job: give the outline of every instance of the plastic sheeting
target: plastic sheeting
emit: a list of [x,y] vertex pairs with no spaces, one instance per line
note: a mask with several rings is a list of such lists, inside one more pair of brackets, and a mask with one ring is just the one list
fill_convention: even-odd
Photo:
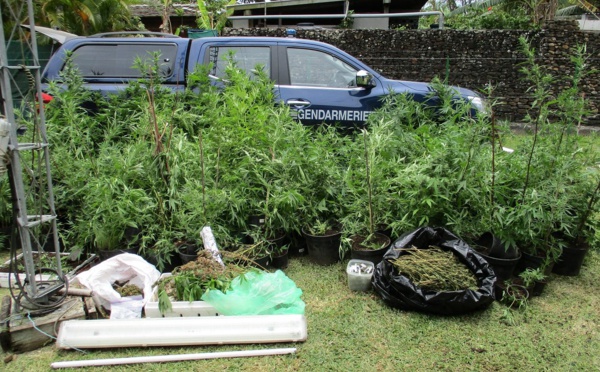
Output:
[[218,290],[211,290],[202,296],[202,300],[210,304],[222,315],[273,315],[296,314],[304,314],[305,305],[301,298],[302,290],[289,278],[280,269],[273,273],[258,271],[252,271],[234,279],[229,290],[225,293]]
[[[385,254],[382,261],[377,265],[372,280],[374,289],[388,305],[396,308],[445,315],[456,315],[486,308],[494,301],[494,288],[496,277],[492,269],[485,260],[467,244],[445,228],[421,227],[402,236],[396,240]],[[477,279],[479,286],[478,290],[468,289],[457,291],[443,291],[439,292],[423,289],[417,286],[406,277],[398,273],[392,262],[406,252],[398,248],[408,248],[414,246],[420,249],[428,248],[431,244],[446,250],[451,250],[469,269]]]

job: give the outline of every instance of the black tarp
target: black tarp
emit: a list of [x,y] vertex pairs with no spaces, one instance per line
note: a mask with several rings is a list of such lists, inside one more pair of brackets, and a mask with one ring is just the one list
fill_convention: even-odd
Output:
[[[377,265],[372,281],[374,289],[388,305],[397,308],[446,315],[456,315],[486,308],[494,301],[494,288],[496,277],[492,269],[485,260],[467,244],[448,230],[438,227],[422,227],[403,235],[394,242],[384,256],[383,260]],[[470,289],[438,292],[420,288],[410,281],[406,276],[400,275],[392,263],[396,259],[406,253],[398,248],[408,248],[413,246],[420,249],[426,249],[432,245],[451,251],[467,266],[477,279],[479,287],[477,290]]]

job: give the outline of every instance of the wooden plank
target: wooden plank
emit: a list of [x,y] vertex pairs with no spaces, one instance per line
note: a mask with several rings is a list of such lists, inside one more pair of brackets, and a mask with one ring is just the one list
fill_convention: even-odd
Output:
[[0,310],[0,345],[4,351],[10,350],[10,344],[9,321],[12,299],[10,296],[4,296],[1,303]]
[[53,342],[60,325],[63,321],[67,320],[92,318],[96,317],[96,311],[92,300],[78,297],[67,297],[60,307],[48,314],[35,317],[28,317],[26,312],[21,312],[15,313],[14,308],[9,321],[10,350],[14,352],[19,353],[35,350]]

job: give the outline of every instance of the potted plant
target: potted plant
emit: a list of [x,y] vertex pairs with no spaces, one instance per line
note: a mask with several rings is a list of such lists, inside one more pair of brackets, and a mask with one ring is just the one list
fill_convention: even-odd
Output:
[[271,242],[271,261],[270,263],[273,268],[280,269],[285,269],[288,267],[289,257],[289,245],[290,244],[283,240],[275,244]]
[[[169,195],[169,209],[165,228],[170,232],[171,240],[171,250],[177,252],[183,263],[194,261],[203,247],[201,236],[202,229],[206,226],[210,227],[219,246],[226,247],[233,241],[232,236],[237,227],[228,216],[229,208],[234,209],[238,208],[243,201],[236,200],[228,188],[219,185],[218,174],[221,160],[218,153],[213,153],[213,139],[204,137],[204,130],[200,130],[197,138],[198,146],[191,142],[183,142],[175,149],[170,149],[172,154],[171,158],[178,161],[173,165],[179,167],[167,184],[166,194]],[[199,155],[200,161],[188,163]]]
[[567,276],[577,276],[580,272],[584,260],[586,255],[589,250],[591,240],[593,239],[597,230],[598,219],[589,218],[598,212],[597,204],[598,194],[600,190],[600,179],[597,179],[596,184],[592,183],[597,175],[592,174],[586,179],[581,179],[580,184],[575,187],[569,199],[569,208],[566,214],[567,219],[572,221],[569,225],[575,228],[564,228],[554,234],[564,245],[561,253],[552,269],[554,273]]
[[142,229],[153,221],[156,208],[154,200],[146,194],[144,190],[130,188],[120,180],[101,177],[90,182],[83,202],[84,206],[80,220],[78,221],[79,231],[83,236],[84,241],[93,246],[98,251],[100,258],[104,259],[123,252],[136,253],[139,249],[140,235],[135,235],[126,240],[126,232],[129,228]]
[[261,232],[255,235],[255,241],[251,243],[238,243],[236,247],[233,251],[236,255],[240,264],[244,264],[254,266],[263,269],[268,268],[271,262],[271,256],[272,252],[270,244],[266,240],[262,239],[263,236]]
[[532,296],[537,296],[541,295],[547,283],[543,268],[533,269],[529,268],[519,274],[519,276],[522,280],[524,285],[528,290]]
[[301,159],[298,172],[302,185],[299,189],[304,201],[298,214],[301,218],[300,223],[300,230],[310,261],[319,265],[329,265],[339,262],[344,253],[341,243],[342,232],[341,219],[345,213],[343,200],[344,196],[344,189],[343,178],[344,170],[342,165],[347,157],[349,138],[341,136],[334,127],[322,126],[306,132],[304,136],[297,136],[296,143],[303,151],[297,159]]
[[[242,233],[243,250],[247,250],[247,254],[257,261],[261,262],[261,266],[266,267],[272,265],[277,268],[286,268],[288,255],[289,241],[286,228],[287,222],[285,219],[286,214],[282,214],[273,206],[267,202],[266,205],[259,200],[255,205],[254,211],[262,210],[263,212],[255,212],[247,218],[247,222]],[[252,200],[246,200],[251,204]],[[268,207],[274,207],[273,211]],[[260,214],[264,212],[268,214]]]
[[144,246],[141,253],[146,261],[154,265],[162,273],[170,273],[177,267],[182,265],[183,263],[178,252],[174,248],[172,232],[158,229],[156,231],[145,234],[144,239],[148,239],[150,243]]
[[178,253],[181,261],[183,264],[196,260],[197,254],[200,249],[200,245],[196,241],[190,240],[179,240],[174,243],[175,249]]
[[499,238],[490,232],[485,232],[471,245],[488,263],[493,269],[496,275],[498,284],[511,278],[516,267],[521,257],[519,250],[513,247],[505,248],[505,246]]
[[305,239],[308,252],[309,259],[314,263],[325,266],[339,262],[341,253],[340,250],[342,233],[336,222],[329,220],[316,220],[311,224],[303,228],[302,232]]
[[[370,261],[376,264],[380,262],[392,241],[389,237],[377,231],[378,226],[386,223],[385,216],[389,214],[390,197],[388,193],[391,187],[390,182],[393,177],[389,169],[393,169],[396,165],[394,157],[385,157],[380,151],[390,145],[393,133],[386,124],[376,123],[371,126],[371,133],[364,129],[354,144],[357,150],[362,146],[362,161],[354,163],[350,159],[350,165],[345,175],[345,184],[347,188],[344,200],[347,204],[345,208],[346,214],[342,220],[345,234],[351,245],[351,258]],[[353,156],[352,159],[360,159]]]
[[529,297],[529,293],[525,286],[512,283],[508,283],[504,289],[501,301],[510,308],[523,309],[527,306],[528,301]]
[[271,261],[276,267],[281,268],[287,267],[287,257],[289,245],[289,233],[299,230],[299,219],[297,211],[301,208],[303,199],[296,189],[297,185],[281,171],[277,170],[278,166],[273,167],[273,163],[280,164],[285,162],[285,158],[273,158],[269,157],[260,162],[253,164],[251,175],[259,175],[256,180],[256,184],[263,184],[267,186],[263,189],[259,187],[254,188],[255,193],[246,198],[252,212],[248,218],[248,222],[244,232],[250,243],[264,242],[268,248],[271,256]]
[[344,253],[341,243],[342,233],[341,219],[345,213],[343,200],[344,196],[343,176],[344,172],[341,163],[347,158],[348,144],[349,139],[340,136],[338,132],[332,127],[322,126],[309,133],[302,144],[302,173],[303,186],[301,190],[304,200],[302,207],[298,212],[302,219],[300,231],[305,242],[309,260],[319,265],[329,265],[339,262]]
[[552,74],[538,65],[536,52],[530,47],[525,39],[521,37],[522,50],[525,56],[525,61],[521,70],[530,86],[530,90],[534,103],[531,108],[531,114],[526,118],[533,130],[532,136],[525,141],[523,148],[513,154],[514,162],[521,165],[512,169],[519,172],[511,175],[513,180],[520,179],[520,183],[515,183],[517,192],[512,199],[510,206],[514,212],[511,217],[514,222],[516,240],[523,252],[522,261],[528,261],[516,269],[521,272],[528,267],[535,268],[546,262],[548,272],[561,255],[565,245],[564,237],[570,236],[579,230],[577,220],[581,221],[586,219],[585,207],[580,208],[588,203],[581,201],[581,197],[587,198],[595,187],[595,183],[586,182],[589,166],[595,166],[595,152],[581,147],[574,137],[581,118],[589,112],[586,101],[580,91],[581,83],[589,71],[586,71],[585,52],[583,48],[576,50],[572,59],[574,69],[578,73],[569,76],[569,80],[565,82],[566,88],[558,92],[552,92],[550,85],[554,78]]

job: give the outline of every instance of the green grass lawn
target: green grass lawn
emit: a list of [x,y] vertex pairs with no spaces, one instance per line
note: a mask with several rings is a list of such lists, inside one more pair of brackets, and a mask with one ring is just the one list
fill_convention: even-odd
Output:
[[[51,362],[58,361],[209,352],[289,347],[298,347],[296,355],[195,361],[164,364],[150,364],[114,367],[99,367],[95,370],[172,371],[382,371],[423,371],[438,370],[461,371],[507,371],[511,370],[532,371],[585,371],[600,370],[600,294],[598,287],[600,275],[600,253],[592,251],[586,258],[581,274],[576,277],[552,276],[542,296],[533,298],[525,310],[513,312],[516,325],[508,325],[502,319],[507,307],[495,302],[485,310],[468,315],[445,317],[391,309],[373,292],[353,292],[348,289],[345,267],[347,261],[328,267],[313,265],[306,257],[292,258],[286,273],[303,291],[308,325],[308,338],[306,342],[293,344],[243,345],[161,348],[135,348],[91,351],[85,352],[57,350],[53,344],[29,353],[16,355],[12,361],[2,366],[4,371],[36,371],[49,370]],[[8,295],[7,289],[0,289],[0,295]],[[3,359],[11,356],[6,353],[2,353]]]
[[[169,371],[434,371],[600,371],[600,270],[600,249],[596,247],[587,256],[580,275],[576,277],[566,277],[552,274],[544,293],[530,301],[526,309],[511,312],[515,324],[508,324],[504,319],[508,309],[497,301],[485,310],[467,315],[446,317],[392,309],[385,304],[375,292],[354,292],[349,290],[345,270],[347,261],[328,267],[314,265],[305,257],[293,257],[285,273],[303,290],[308,326],[308,340],[302,343],[158,348],[136,348],[89,351],[85,352],[57,350],[53,344],[32,352],[12,356],[2,351],[2,359],[9,360],[0,369],[7,371],[48,371],[52,362],[58,361],[113,358],[291,347],[297,347],[295,355],[197,361],[96,368],[96,370]],[[518,146],[522,137],[515,136],[507,139],[504,145],[508,147]],[[598,142],[597,135],[583,137],[594,147]],[[8,252],[0,252],[0,261],[7,260]],[[0,288],[0,296],[8,295],[8,290]]]

